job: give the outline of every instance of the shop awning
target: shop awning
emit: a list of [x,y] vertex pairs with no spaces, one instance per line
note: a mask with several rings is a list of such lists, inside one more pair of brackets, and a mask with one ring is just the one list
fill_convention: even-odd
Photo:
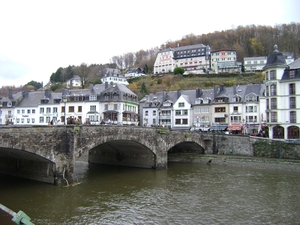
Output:
[[242,130],[242,125],[234,124],[235,125],[230,125],[228,126],[228,130]]

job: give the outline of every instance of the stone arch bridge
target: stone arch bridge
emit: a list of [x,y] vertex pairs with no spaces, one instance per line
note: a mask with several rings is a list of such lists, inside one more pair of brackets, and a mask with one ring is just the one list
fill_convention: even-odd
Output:
[[89,163],[96,163],[125,166],[160,169],[167,169],[168,155],[173,153],[184,152],[201,154],[226,153],[230,152],[234,147],[234,151],[244,155],[252,155],[253,152],[249,137],[236,137],[229,135],[220,135],[209,133],[203,133],[184,131],[173,131],[162,129],[131,126],[85,126],[87,125],[75,126],[0,126],[0,173],[55,184],[65,183],[70,184],[74,181],[74,177],[75,161],[80,158],[83,154],[88,154]]

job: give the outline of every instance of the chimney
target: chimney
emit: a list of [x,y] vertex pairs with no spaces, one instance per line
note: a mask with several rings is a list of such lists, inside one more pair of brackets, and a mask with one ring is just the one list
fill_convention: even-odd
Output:
[[45,96],[46,98],[50,98],[50,91],[51,90],[47,89],[45,91]]
[[105,82],[105,89],[109,88],[108,87],[108,82]]
[[237,94],[237,88],[235,83],[233,86],[233,93],[234,95]]
[[199,88],[197,88],[196,91],[196,98],[199,98],[202,94],[202,90]]
[[181,95],[181,90],[178,90],[177,93],[177,100]]
[[162,102],[164,102],[166,98],[166,90],[164,90],[163,93]]
[[9,99],[11,99],[13,98],[13,90],[10,89],[9,92],[9,97],[8,95]]

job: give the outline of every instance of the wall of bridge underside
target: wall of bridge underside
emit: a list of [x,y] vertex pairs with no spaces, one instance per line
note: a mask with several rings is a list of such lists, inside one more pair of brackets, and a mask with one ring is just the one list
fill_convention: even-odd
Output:
[[140,144],[132,141],[122,140],[115,141],[110,141],[103,144],[97,146],[89,151],[89,163],[105,164],[109,165],[126,166],[130,167],[151,168],[155,168],[156,163],[156,156],[151,150]]
[[35,155],[27,152],[15,149],[0,148],[0,174],[3,174],[23,178],[42,182],[54,184],[58,177],[54,174],[55,168],[54,163],[41,157]]

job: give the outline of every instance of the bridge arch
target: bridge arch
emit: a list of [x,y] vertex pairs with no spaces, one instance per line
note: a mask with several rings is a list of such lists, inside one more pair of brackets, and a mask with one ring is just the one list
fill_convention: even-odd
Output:
[[124,166],[136,167],[147,168],[155,168],[156,162],[156,154],[149,148],[136,141],[130,140],[118,139],[120,140],[112,140],[104,142],[103,140],[98,142],[91,147],[93,148],[86,150],[89,152],[88,157],[89,163],[93,163],[113,165]]
[[200,144],[195,141],[185,141],[176,144],[168,150],[168,154],[181,153],[191,153],[204,154],[205,150]]

